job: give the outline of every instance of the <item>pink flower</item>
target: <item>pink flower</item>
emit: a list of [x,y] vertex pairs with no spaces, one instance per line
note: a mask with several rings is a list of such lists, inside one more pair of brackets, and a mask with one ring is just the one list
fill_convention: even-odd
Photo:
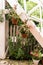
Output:
[[17,30],[16,34],[18,35],[19,33]]
[[38,53],[33,53],[31,50],[30,54],[34,56],[38,57]]
[[33,54],[32,50],[30,53],[31,54]]

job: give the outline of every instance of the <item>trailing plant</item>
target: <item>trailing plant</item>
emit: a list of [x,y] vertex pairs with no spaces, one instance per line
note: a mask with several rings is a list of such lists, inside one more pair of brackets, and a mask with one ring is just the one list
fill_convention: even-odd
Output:
[[9,14],[6,14],[6,19],[8,20],[12,18],[13,16],[16,20],[17,19],[20,17],[18,16],[17,15],[14,11],[15,10],[11,9],[10,10]]
[[12,22],[12,18],[18,21],[17,25],[20,26],[23,24],[23,23],[19,17],[14,11],[13,9],[10,9],[10,12],[4,16],[7,18],[5,19]]
[[28,33],[28,29],[26,25],[24,24],[23,24],[20,29],[21,34],[27,34]]

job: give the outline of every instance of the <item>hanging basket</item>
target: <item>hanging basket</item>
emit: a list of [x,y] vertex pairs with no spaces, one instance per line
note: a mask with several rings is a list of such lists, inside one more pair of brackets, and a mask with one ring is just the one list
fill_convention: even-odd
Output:
[[17,25],[18,22],[17,19],[13,18],[10,20],[12,20],[12,24]]
[[24,38],[28,37],[27,36],[27,34],[23,33],[22,36]]

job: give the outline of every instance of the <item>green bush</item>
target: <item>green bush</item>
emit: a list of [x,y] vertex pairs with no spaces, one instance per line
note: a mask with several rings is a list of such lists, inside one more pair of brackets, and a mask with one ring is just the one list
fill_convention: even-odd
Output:
[[22,41],[23,41],[23,38],[20,36],[17,37],[17,43],[12,42],[12,41],[11,37],[8,42],[9,46],[9,54],[10,60],[12,58],[13,59],[24,60],[22,59],[29,60],[29,59],[32,60],[32,55],[30,55],[30,53],[33,49],[34,50],[35,47],[39,49],[41,49],[41,48],[36,40],[30,32],[29,31],[28,37],[24,40],[27,40],[25,42],[25,46]]
[[9,45],[9,57],[12,57],[12,59],[20,59],[20,60],[32,58],[31,57],[29,53],[29,46],[26,42],[25,46],[24,44],[21,44],[21,40],[22,41],[18,36],[18,40],[17,43],[13,43],[11,39],[10,38],[8,43]]
[[24,51],[23,51],[21,46],[20,41],[16,44],[12,42],[12,40],[10,38],[8,44],[9,42],[9,56],[10,56],[16,59],[22,59],[24,55]]

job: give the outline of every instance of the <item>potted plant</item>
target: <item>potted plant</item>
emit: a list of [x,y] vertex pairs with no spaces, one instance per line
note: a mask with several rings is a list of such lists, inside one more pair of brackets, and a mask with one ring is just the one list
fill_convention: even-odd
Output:
[[16,20],[13,16],[12,18],[11,21],[12,19],[12,24],[17,25],[18,22],[17,19]]
[[42,57],[42,54],[40,50],[36,49],[35,50],[30,52],[30,53],[32,56],[34,64],[38,65],[39,61]]
[[13,22],[12,23],[12,24],[17,25],[18,24],[19,16],[17,16],[17,15],[12,8],[11,10],[8,11],[10,11],[9,14],[6,14],[6,20]]
[[22,28],[21,31],[22,37],[25,38],[27,37],[26,31]]
[[27,29],[24,24],[23,26],[22,24],[20,31],[21,33],[23,38],[26,38],[27,37],[27,33],[28,33]]

